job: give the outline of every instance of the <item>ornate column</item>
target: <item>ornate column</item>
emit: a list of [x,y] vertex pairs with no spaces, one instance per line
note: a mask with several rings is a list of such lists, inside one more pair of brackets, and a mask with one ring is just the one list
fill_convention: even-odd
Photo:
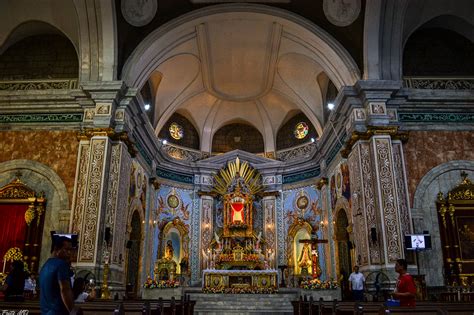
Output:
[[270,260],[272,264],[270,267],[273,268],[277,268],[276,256],[277,250],[276,227],[277,226],[276,215],[276,198],[279,192],[269,192],[264,194],[263,200],[264,220],[263,235],[265,239],[266,243],[266,247],[267,253],[262,253],[274,258]]
[[399,133],[397,127],[369,127],[367,133],[353,132],[352,149],[349,155],[349,160],[353,203],[352,208],[355,224],[357,258],[360,254],[361,265],[393,265],[397,259],[404,257],[403,242],[404,233],[410,233],[412,228],[408,205],[406,177],[404,167],[402,146],[399,138],[405,138],[407,134]]
[[79,234],[79,238],[78,265],[93,267],[101,263],[101,259],[98,255],[103,247],[102,240],[99,235],[103,236],[101,232],[101,227],[104,223],[106,208],[106,200],[108,185],[107,175],[110,162],[110,153],[112,145],[107,130],[96,129],[81,137],[78,164],[78,170],[76,178],[74,200],[72,218],[72,231]]
[[204,194],[200,196],[200,236],[200,240],[199,249],[200,265],[199,274],[203,269],[207,269],[211,253],[210,244],[214,236],[213,234],[214,228],[213,220],[214,212],[213,208],[214,206],[214,198],[210,195]]

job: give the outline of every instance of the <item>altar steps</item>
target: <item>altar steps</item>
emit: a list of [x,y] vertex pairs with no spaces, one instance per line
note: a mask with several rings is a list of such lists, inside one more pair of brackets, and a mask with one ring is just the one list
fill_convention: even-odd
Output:
[[186,290],[186,294],[190,295],[191,300],[196,301],[194,309],[194,314],[201,315],[223,315],[227,314],[238,315],[250,315],[267,314],[271,313],[285,315],[293,314],[293,309],[290,301],[298,300],[298,292],[286,291],[285,293],[269,294],[208,294],[200,292],[195,292]]

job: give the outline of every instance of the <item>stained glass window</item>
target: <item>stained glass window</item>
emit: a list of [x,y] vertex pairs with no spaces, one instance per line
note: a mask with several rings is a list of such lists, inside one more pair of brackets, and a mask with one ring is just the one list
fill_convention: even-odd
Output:
[[170,136],[174,139],[178,140],[182,139],[184,135],[184,131],[182,126],[178,124],[173,122],[170,126],[169,128]]
[[304,122],[299,122],[295,127],[294,134],[297,139],[302,139],[306,137],[309,131],[309,129],[308,125]]

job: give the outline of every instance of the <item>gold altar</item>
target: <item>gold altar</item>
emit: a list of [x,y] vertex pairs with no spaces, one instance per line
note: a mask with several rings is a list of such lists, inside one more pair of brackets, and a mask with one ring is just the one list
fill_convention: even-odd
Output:
[[203,270],[203,285],[205,289],[228,288],[252,288],[268,288],[277,287],[278,281],[278,271],[274,270]]

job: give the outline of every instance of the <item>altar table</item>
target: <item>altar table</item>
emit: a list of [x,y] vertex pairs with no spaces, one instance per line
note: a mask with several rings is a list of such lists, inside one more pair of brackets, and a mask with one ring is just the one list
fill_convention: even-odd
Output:
[[278,287],[278,271],[273,269],[265,270],[215,270],[207,269],[203,271],[203,288],[215,288],[248,287],[257,287],[261,288],[274,287]]

